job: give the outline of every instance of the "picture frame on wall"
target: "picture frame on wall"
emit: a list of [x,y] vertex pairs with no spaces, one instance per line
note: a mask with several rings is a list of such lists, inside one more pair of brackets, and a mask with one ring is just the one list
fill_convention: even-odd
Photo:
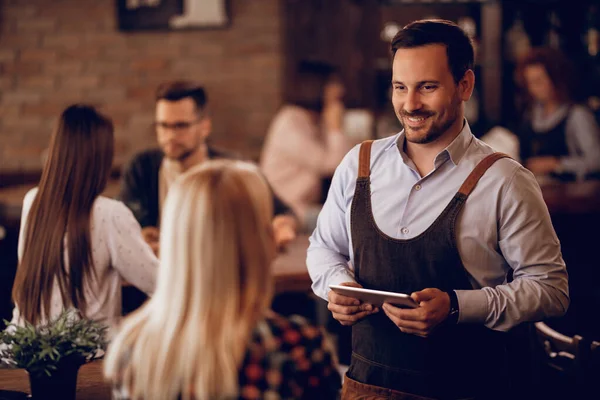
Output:
[[116,0],[116,6],[118,26],[120,31],[165,30],[206,29],[225,28],[229,26],[230,21],[228,0]]

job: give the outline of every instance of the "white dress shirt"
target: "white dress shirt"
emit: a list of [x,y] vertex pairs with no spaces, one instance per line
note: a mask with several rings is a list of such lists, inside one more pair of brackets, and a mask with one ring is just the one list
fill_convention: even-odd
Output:
[[[456,290],[460,308],[459,323],[480,323],[497,330],[507,330],[523,321],[531,321],[564,314],[569,304],[567,271],[561,254],[560,244],[554,230],[538,184],[532,174],[513,159],[501,159],[490,168],[475,187],[458,217],[456,229],[457,248],[474,290]],[[421,177],[414,164],[403,151],[405,138],[403,132],[391,137],[375,141],[371,153],[371,197],[374,221],[384,234],[399,239],[410,239],[425,231],[442,212],[474,167],[494,150],[473,136],[466,122],[463,129],[451,144],[436,156],[434,170],[425,177]],[[357,177],[359,145],[345,156],[335,173],[327,200],[319,217],[317,227],[310,239],[307,262],[315,293],[326,300],[330,285],[354,280],[352,269],[353,262],[350,211]],[[507,284],[507,275],[511,269],[515,280]]]

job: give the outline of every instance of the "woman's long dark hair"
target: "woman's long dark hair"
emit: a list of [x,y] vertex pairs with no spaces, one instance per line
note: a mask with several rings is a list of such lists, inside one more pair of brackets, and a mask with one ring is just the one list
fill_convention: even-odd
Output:
[[51,139],[48,158],[45,164],[37,192],[26,221],[20,221],[25,226],[23,254],[16,274],[12,295],[23,319],[35,324],[50,316],[52,290],[54,283],[58,283],[64,306],[76,308],[85,315],[86,303],[84,295],[84,282],[94,276],[90,234],[90,218],[94,201],[104,190],[112,166],[114,147],[113,125],[110,119],[97,112],[93,107],[84,105],[72,105],[63,112]]

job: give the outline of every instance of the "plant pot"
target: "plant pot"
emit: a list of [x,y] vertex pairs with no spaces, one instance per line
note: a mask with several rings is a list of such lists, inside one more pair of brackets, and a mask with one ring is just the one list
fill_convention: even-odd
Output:
[[78,362],[69,362],[60,364],[50,377],[45,374],[29,374],[31,393],[32,400],[52,400],[56,399],[69,400],[76,400],[76,394],[77,378],[79,369],[82,364]]

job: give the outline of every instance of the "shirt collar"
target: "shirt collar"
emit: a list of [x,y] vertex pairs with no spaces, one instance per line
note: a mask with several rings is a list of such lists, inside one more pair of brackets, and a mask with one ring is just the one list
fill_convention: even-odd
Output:
[[[435,161],[436,167],[449,158],[453,162],[454,166],[458,164],[466,152],[472,141],[473,136],[469,125],[465,118],[463,128],[457,137],[443,150],[437,155]],[[408,158],[405,152],[403,151],[405,139],[405,133],[403,129],[400,133],[396,134],[390,142],[385,146],[384,151],[397,147],[400,151],[400,153],[404,161],[407,162]]]
[[467,150],[473,139],[473,135],[471,131],[470,126],[465,118],[463,128],[457,137],[443,151],[447,152],[450,158],[455,165],[459,165],[458,164],[465,154]]

